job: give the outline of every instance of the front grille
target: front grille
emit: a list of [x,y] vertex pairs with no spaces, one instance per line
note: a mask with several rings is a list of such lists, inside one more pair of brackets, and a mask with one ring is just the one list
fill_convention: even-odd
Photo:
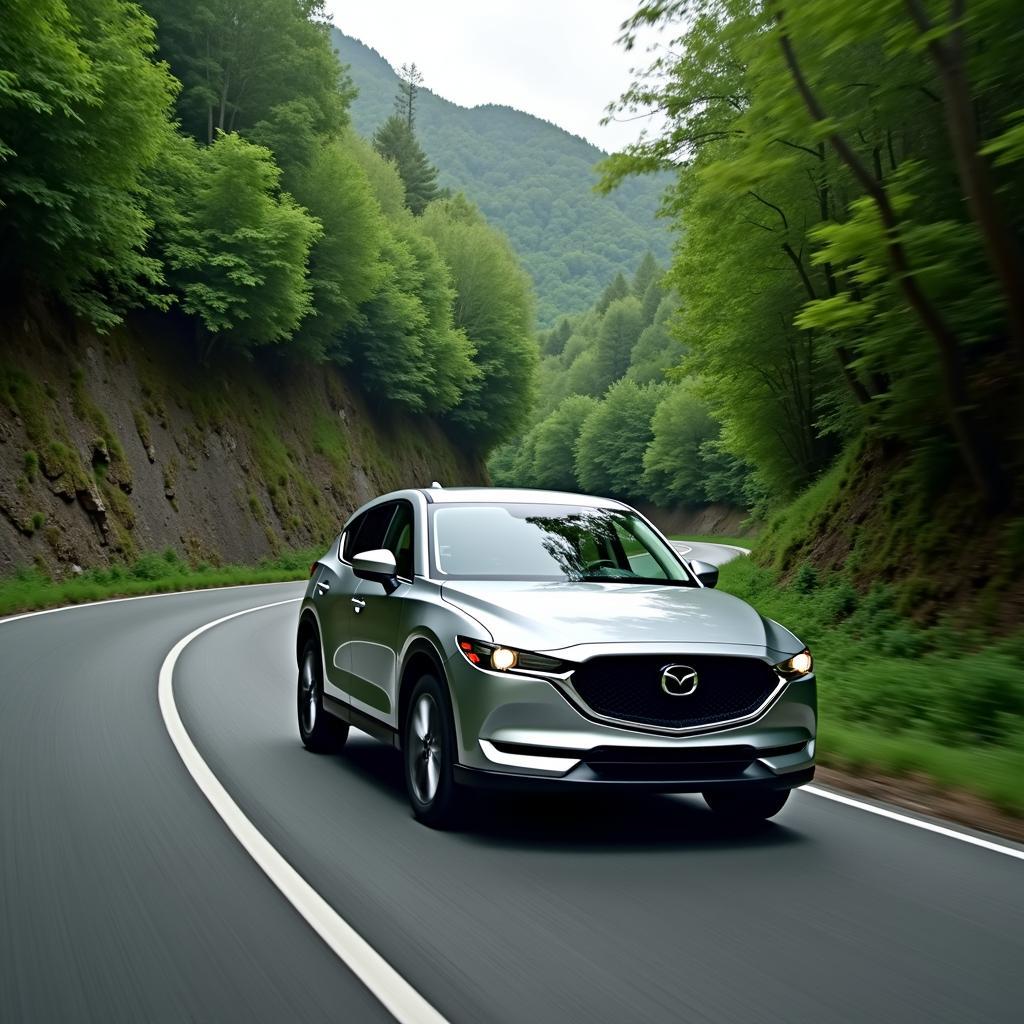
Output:
[[[661,729],[698,728],[749,716],[765,703],[778,686],[778,679],[771,666],[754,658],[702,655],[610,655],[597,657],[584,662],[573,672],[571,683],[586,705],[597,715]],[[662,672],[668,665],[686,665],[698,673],[697,689],[687,697],[666,694],[661,685]]]

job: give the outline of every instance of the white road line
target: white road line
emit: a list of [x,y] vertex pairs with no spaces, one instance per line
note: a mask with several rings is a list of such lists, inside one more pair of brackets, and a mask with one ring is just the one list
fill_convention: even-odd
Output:
[[159,704],[166,728],[188,772],[224,822],[257,864],[312,928],[400,1024],[447,1024],[446,1020],[311,887],[258,830],[235,802],[211,770],[193,743],[179,715],[173,692],[173,672],[178,659],[187,646],[203,633],[242,615],[299,601],[295,598],[246,609],[224,616],[197,628],[177,642],[167,655],[159,671],[158,690]]
[[814,786],[803,786],[800,791],[830,800],[950,838],[1019,859],[1024,861],[1024,850],[999,844],[989,840],[891,810],[877,805],[864,802],[848,796]]
[[146,594],[70,604],[23,613],[14,614],[0,619],[1,625],[32,617],[98,606],[157,598],[168,598],[191,594],[258,587],[290,585],[306,582],[302,578],[292,580],[277,581],[253,584],[226,585],[214,587]]

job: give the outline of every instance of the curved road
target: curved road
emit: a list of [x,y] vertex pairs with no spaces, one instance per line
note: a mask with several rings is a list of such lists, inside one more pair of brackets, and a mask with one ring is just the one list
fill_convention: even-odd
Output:
[[[398,754],[355,732],[343,755],[317,758],[300,748],[294,724],[293,602],[240,615],[201,634],[184,648],[173,672],[174,697],[185,728],[215,776],[267,840],[413,988],[451,1022],[814,1021],[1019,1021],[1024,1001],[1024,861],[806,793],[797,794],[774,823],[755,835],[730,834],[693,797],[479,798],[474,831],[447,835],[418,826],[407,811]],[[272,885],[200,792],[172,745],[157,703],[157,678],[168,651],[193,629],[232,613],[299,597],[302,584],[282,584],[106,603],[0,622],[0,1021],[390,1021],[391,1016]],[[726,552],[695,543],[691,556],[723,561]]]

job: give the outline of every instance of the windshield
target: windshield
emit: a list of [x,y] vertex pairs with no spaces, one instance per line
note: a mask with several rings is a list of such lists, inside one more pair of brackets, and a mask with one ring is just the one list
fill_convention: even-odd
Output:
[[666,544],[634,513],[612,509],[554,505],[514,504],[447,504],[432,507],[433,541],[431,555],[436,576],[453,579],[647,583],[691,586],[695,583]]

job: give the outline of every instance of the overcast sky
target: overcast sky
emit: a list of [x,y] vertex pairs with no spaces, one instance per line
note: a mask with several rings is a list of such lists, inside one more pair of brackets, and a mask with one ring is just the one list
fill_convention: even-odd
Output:
[[427,88],[465,107],[491,102],[509,105],[555,123],[609,151],[635,140],[644,121],[599,126],[606,105],[618,97],[631,82],[630,66],[645,63],[643,51],[628,54],[615,44],[621,22],[636,10],[635,0],[375,0],[326,0],[336,26],[380,52],[393,66],[415,62],[422,70]]

